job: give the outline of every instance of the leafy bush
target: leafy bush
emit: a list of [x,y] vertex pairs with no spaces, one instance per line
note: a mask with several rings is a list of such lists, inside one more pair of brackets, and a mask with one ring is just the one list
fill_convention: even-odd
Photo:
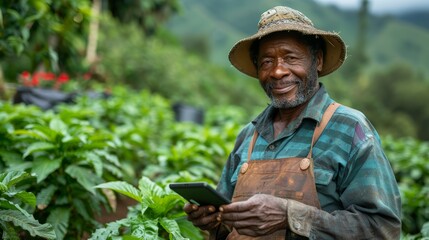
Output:
[[174,123],[174,119],[170,103],[165,99],[156,94],[152,94],[145,90],[137,92],[121,87],[115,87],[112,91],[111,95],[108,99],[100,98],[92,98],[85,96],[78,99],[75,105],[60,106],[58,114],[61,116],[66,115],[73,116],[73,119],[83,121],[97,129],[101,129],[112,135],[112,141],[114,146],[109,149],[112,154],[120,160],[121,168],[124,173],[123,177],[127,182],[134,183],[140,178],[140,171],[150,164],[157,161],[154,157],[157,150],[168,142],[171,127]]
[[[36,176],[37,184],[30,185],[26,190],[37,194],[37,209],[33,214],[39,221],[51,223],[55,230],[57,239],[62,239],[68,236],[83,236],[84,232],[98,227],[98,223],[93,220],[95,214],[100,212],[100,205],[107,203],[103,194],[94,190],[93,186],[112,179],[121,179],[122,175],[120,164],[116,156],[111,154],[108,150],[114,146],[112,135],[105,131],[95,129],[86,122],[75,118],[71,119],[50,112],[33,111],[32,119],[38,120],[27,120],[28,114],[19,114],[19,110],[3,120],[13,120],[10,127],[0,132],[8,133],[6,137],[9,147],[1,149],[0,153],[5,171],[28,171]],[[15,106],[25,112],[24,106]],[[76,218],[82,221],[69,221]],[[3,108],[8,109],[9,107],[6,103]]]
[[145,168],[142,175],[150,177],[153,180],[158,182],[166,178],[180,173],[180,171],[186,171],[196,178],[201,179],[210,183],[216,183],[220,175],[227,156],[232,149],[236,133],[238,129],[238,125],[233,125],[220,127],[200,126],[195,124],[181,123],[177,123],[169,130],[172,131],[170,139],[167,141],[154,152],[157,161],[152,163]]
[[403,139],[395,139],[391,137],[385,137],[383,143],[386,154],[392,163],[396,178],[398,182],[402,199],[402,219],[403,225],[402,229],[405,234],[417,234],[425,237],[429,237],[429,164],[429,143],[409,138]]
[[167,187],[162,187],[151,181],[149,178],[143,177],[139,182],[138,189],[131,185],[125,182],[111,182],[98,185],[97,188],[107,188],[113,190],[138,201],[137,205],[130,209],[128,216],[126,218],[110,223],[104,228],[97,229],[90,239],[91,240],[111,239],[120,236],[132,239],[202,239],[201,233],[189,222],[185,219],[185,215],[179,206],[183,206],[184,199],[174,193]]
[[[7,173],[16,171],[32,173],[36,181],[19,186],[21,190],[36,195],[36,208],[28,213],[33,214],[35,220],[43,224],[49,223],[53,227],[57,239],[71,239],[80,238],[89,233],[94,233],[94,238],[101,238],[107,234],[130,236],[134,235],[134,225],[143,218],[154,223],[143,231],[155,230],[160,238],[169,238],[174,230],[167,230],[168,226],[156,221],[152,211],[156,212],[158,217],[165,214],[169,220],[175,221],[184,237],[190,237],[187,231],[194,232],[188,222],[180,217],[183,199],[172,205],[166,205],[164,210],[159,210],[156,205],[162,203],[164,197],[174,202],[166,185],[171,182],[188,181],[206,181],[212,184],[216,183],[228,154],[232,149],[236,135],[248,118],[243,110],[235,107],[217,106],[205,111],[205,123],[200,125],[188,122],[174,122],[172,103],[162,97],[145,90],[135,92],[125,88],[120,87],[112,89],[110,98],[92,98],[88,96],[81,96],[74,105],[60,105],[54,110],[43,112],[35,107],[0,102],[0,171]],[[428,236],[429,208],[427,201],[429,181],[428,155],[429,144],[412,139],[397,139],[385,136],[383,143],[388,157],[391,161],[399,184],[403,202],[403,228],[404,238],[409,239]],[[101,208],[113,211],[112,190],[124,195],[123,187],[135,195],[136,191],[131,188],[137,186],[138,205],[131,207],[127,217],[109,224],[103,228],[95,219]],[[146,192],[142,186],[148,186],[155,192]],[[69,219],[80,219],[73,222]]]
[[55,239],[55,233],[51,225],[46,223],[45,224],[41,224],[35,219],[31,213],[34,209],[36,205],[36,198],[34,194],[21,189],[20,185],[25,184],[29,180],[34,180],[34,177],[25,172],[10,171],[5,173],[0,173],[0,234],[3,239],[18,239],[21,234],[20,230],[24,230],[27,232],[33,237],[41,237],[47,239]]
[[[77,99],[75,105],[59,105],[55,109],[44,112],[34,106],[14,105],[2,101],[0,119],[0,133],[4,140],[0,144],[0,166],[5,172],[15,170],[28,171],[36,175],[37,182],[28,186],[27,190],[37,194],[37,208],[34,213],[39,221],[52,223],[58,239],[80,237],[100,226],[94,219],[102,207],[111,210],[112,205],[108,194],[92,187],[104,182],[124,180],[132,185],[143,173],[160,182],[170,179],[176,181],[181,179],[196,180],[204,180],[214,183],[220,174],[221,166],[232,146],[239,125],[233,123],[222,126],[216,114],[207,114],[207,122],[218,122],[216,127],[209,124],[201,125],[174,122],[171,103],[163,98],[144,90],[140,92],[133,92],[120,87],[113,89],[111,98],[94,98],[84,95]],[[240,115],[239,111],[226,111],[228,115]],[[73,218],[80,221],[69,221]]]

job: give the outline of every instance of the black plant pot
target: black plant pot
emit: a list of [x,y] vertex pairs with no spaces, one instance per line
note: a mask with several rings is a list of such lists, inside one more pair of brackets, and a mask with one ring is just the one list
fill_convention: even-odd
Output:
[[199,124],[203,124],[204,120],[204,113],[203,109],[184,104],[180,103],[177,103],[173,105],[173,110],[175,114],[175,120],[179,122],[193,122]]

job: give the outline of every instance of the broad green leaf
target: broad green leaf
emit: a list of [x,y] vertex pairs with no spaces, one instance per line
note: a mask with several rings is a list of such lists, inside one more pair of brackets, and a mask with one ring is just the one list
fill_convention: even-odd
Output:
[[32,193],[30,192],[20,191],[15,194],[14,193],[14,197],[20,199],[21,201],[26,203],[33,207],[37,206],[36,205],[36,196]]
[[67,131],[67,126],[61,119],[57,118],[53,118],[49,123],[49,127],[53,130],[64,135],[66,135]]
[[56,239],[55,232],[50,224],[41,224],[31,215],[27,215],[29,216],[23,215],[20,211],[14,210],[0,210],[0,221],[12,222],[16,226],[18,226],[25,230],[29,232],[31,236],[35,237],[37,236],[42,237],[48,239]]
[[56,185],[52,184],[47,187],[41,190],[37,195],[37,208],[40,210],[42,210],[46,208],[49,204],[50,203],[55,192],[58,188]]
[[20,171],[11,171],[1,174],[0,175],[0,180],[10,188],[10,187],[15,185],[19,182],[32,177],[29,173]]
[[159,186],[154,182],[148,178],[144,176],[139,180],[139,188],[143,195],[143,197],[150,197],[155,195],[156,196],[162,197],[165,193],[165,191]]
[[85,137],[75,136],[76,135],[70,136],[72,135],[67,135],[63,137],[62,140],[61,140],[64,147],[65,148],[73,148],[81,146],[81,144],[86,144],[86,140]]
[[55,143],[57,140],[58,142],[57,137],[62,133],[56,130],[44,125],[35,125],[32,130],[33,130],[33,132],[44,138],[47,142],[51,142]]
[[137,237],[141,239],[157,239],[159,230],[158,227],[158,219],[146,219],[140,224],[136,225],[132,232],[132,235]]
[[51,224],[55,232],[57,240],[62,240],[66,234],[69,225],[70,213],[71,209],[63,208],[56,208],[52,210],[51,211],[47,220],[47,222]]
[[17,171],[21,172],[24,171],[28,171],[33,165],[33,163],[29,161],[27,161],[25,162],[18,163],[16,164],[10,165],[9,170],[10,171]]
[[0,209],[5,209],[18,210],[15,203],[12,202],[4,198],[0,197]]
[[150,208],[154,211],[155,215],[160,217],[168,215],[171,209],[175,208],[178,204],[178,203],[183,202],[182,197],[179,195],[175,193],[170,193],[172,194],[165,195],[161,197],[157,196],[152,196],[152,200],[154,201],[154,204],[150,205]]
[[[20,135],[34,139],[36,139],[42,141],[52,141],[52,137],[49,136],[42,131],[33,129],[29,130],[20,129],[13,132],[13,135]],[[46,127],[40,126],[38,126],[34,128],[42,128],[46,129]],[[47,129],[50,131],[53,131],[48,128]]]
[[1,182],[0,183],[0,192],[6,192],[8,189],[7,185]]
[[3,235],[2,237],[6,240],[20,240],[19,233],[20,229],[18,229],[12,224],[8,222],[4,222],[2,225]]
[[18,204],[11,201],[9,201],[9,204],[2,202],[2,206],[6,209],[14,210],[19,211],[22,215],[30,217],[32,215],[25,209],[24,209],[19,205]]
[[35,174],[37,178],[37,183],[39,183],[46,179],[51,173],[57,170],[61,166],[62,160],[61,158],[54,159],[44,158],[37,158],[34,162],[32,170],[31,170],[33,174]]
[[196,239],[204,239],[202,235],[202,231],[198,228],[194,226],[191,222],[186,219],[186,217],[180,217],[182,218],[175,219],[179,226],[181,235],[185,237],[193,240]]
[[135,174],[133,170],[135,169],[128,171],[130,172],[126,172],[126,167],[130,165],[124,164],[120,167],[115,166],[109,163],[104,163],[103,166],[104,169],[108,172],[115,176],[118,179],[122,179],[124,175],[124,172],[129,174],[126,175],[129,176],[133,176],[133,174]]
[[94,152],[100,156],[102,156],[106,158],[106,160],[107,160],[117,166],[120,166],[121,164],[118,159],[119,158],[115,155],[109,154],[108,151],[102,150],[95,150]]
[[83,221],[91,221],[92,219],[92,215],[91,217],[90,212],[87,211],[87,207],[91,206],[90,203],[90,202],[95,200],[91,199],[87,200],[82,200],[82,198],[73,198],[72,201],[74,207],[78,213],[79,214],[78,217]]
[[107,188],[129,197],[141,203],[142,202],[142,198],[137,188],[136,188],[132,185],[126,182],[119,181],[115,181],[113,182],[103,183],[96,186],[94,187],[97,188]]
[[0,152],[0,156],[2,160],[7,164],[5,165],[12,166],[21,163],[22,163],[23,160],[22,155],[16,152],[13,152],[1,149]]
[[159,221],[161,225],[169,234],[173,236],[172,239],[170,236],[170,239],[179,240],[190,240],[187,238],[185,238],[181,235],[179,226],[175,220],[169,219],[165,217],[163,217],[159,219]]
[[111,238],[115,236],[119,236],[119,230],[126,225],[128,225],[128,223],[129,219],[127,218],[125,219],[119,220],[115,222],[108,223],[106,227],[104,228],[99,228],[93,233],[89,239],[90,240],[105,240]]
[[56,147],[54,144],[47,142],[36,142],[32,144],[26,149],[26,150],[23,155],[24,158],[28,156],[32,153],[34,152],[38,152],[47,150],[56,149]]
[[91,171],[85,168],[75,165],[71,165],[66,168],[66,173],[78,181],[78,183],[82,185],[85,189],[94,194],[95,194],[94,186],[100,184],[103,180]]
[[103,173],[103,163],[99,155],[96,154],[92,152],[87,152],[85,157],[89,163],[90,162],[93,165],[95,172],[97,176],[101,177]]

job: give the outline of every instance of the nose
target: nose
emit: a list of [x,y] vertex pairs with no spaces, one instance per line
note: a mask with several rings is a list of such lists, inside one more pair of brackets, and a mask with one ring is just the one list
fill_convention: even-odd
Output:
[[289,68],[288,68],[286,63],[285,63],[283,59],[279,58],[275,63],[271,72],[271,76],[276,79],[280,79],[284,77],[289,75],[291,73]]

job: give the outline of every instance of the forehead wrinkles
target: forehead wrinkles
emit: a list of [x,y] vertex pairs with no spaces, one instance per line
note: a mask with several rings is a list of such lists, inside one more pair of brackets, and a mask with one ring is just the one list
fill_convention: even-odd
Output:
[[285,35],[287,36],[281,35],[277,35],[273,36],[270,36],[266,38],[261,39],[259,47],[259,52],[261,56],[262,56],[266,54],[272,54],[277,52],[280,51],[280,53],[287,53],[291,52],[300,53],[304,54],[309,53],[309,49],[304,43],[300,42],[297,38],[291,36]]

